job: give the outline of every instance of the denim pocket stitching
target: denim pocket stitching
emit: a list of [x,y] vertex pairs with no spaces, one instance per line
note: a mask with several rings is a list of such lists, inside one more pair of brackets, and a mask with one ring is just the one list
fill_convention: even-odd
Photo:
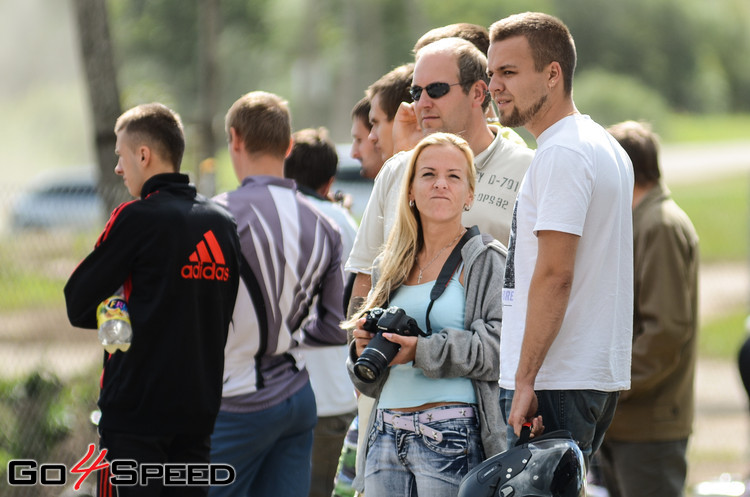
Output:
[[[454,456],[468,453],[471,437],[471,428],[468,426],[462,426],[458,428],[447,428],[441,429],[438,423],[429,424],[429,428],[442,433],[442,441],[438,442],[429,437],[423,435],[422,438],[424,445],[435,453],[448,456]],[[454,445],[459,446],[456,448],[449,448],[448,445]]]

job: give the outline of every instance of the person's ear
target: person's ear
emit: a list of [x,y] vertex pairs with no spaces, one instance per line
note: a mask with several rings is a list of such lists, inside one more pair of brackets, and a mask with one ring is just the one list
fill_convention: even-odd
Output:
[[230,150],[234,152],[239,152],[242,146],[242,142],[237,131],[234,127],[230,127],[229,132],[229,138],[228,136],[229,141],[228,145]]
[[293,139],[290,138],[289,144],[287,149],[285,153],[285,158],[287,158],[290,154],[292,150],[293,146]]
[[143,145],[138,148],[138,158],[140,166],[145,168],[150,164],[151,158],[151,149],[147,146]]
[[469,191],[466,202],[464,204],[464,210],[467,211],[473,206],[474,200],[474,193],[473,191]]
[[548,75],[548,86],[551,91],[555,86],[561,83],[562,77],[562,71],[561,67],[559,63],[554,61],[549,64],[547,71]]
[[485,81],[479,80],[472,86],[471,93],[473,102],[479,104],[477,105],[482,106],[486,98],[488,91],[488,87]]

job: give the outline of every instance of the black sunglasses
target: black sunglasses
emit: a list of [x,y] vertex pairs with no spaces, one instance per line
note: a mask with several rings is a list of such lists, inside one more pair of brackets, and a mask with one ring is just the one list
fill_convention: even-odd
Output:
[[452,86],[460,85],[461,83],[450,84],[442,82],[437,82],[426,85],[424,88],[419,86],[412,86],[409,88],[409,92],[414,102],[418,102],[421,97],[423,90],[427,92],[428,96],[433,99],[437,99],[447,94]]

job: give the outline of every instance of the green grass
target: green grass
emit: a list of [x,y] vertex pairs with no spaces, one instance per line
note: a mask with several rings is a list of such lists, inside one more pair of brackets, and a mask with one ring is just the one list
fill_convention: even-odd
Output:
[[[747,263],[748,254],[748,238],[750,234],[750,225],[748,217],[749,206],[750,180],[747,175],[743,175],[697,184],[682,184],[671,187],[674,199],[690,217],[700,238],[701,264],[729,262]],[[698,340],[699,354],[703,357],[709,357],[730,360],[735,360],[739,348],[746,335],[744,322],[749,311],[743,306],[707,322],[701,327]]]
[[704,357],[731,360],[736,360],[739,349],[746,337],[745,323],[748,313],[746,309],[740,309],[705,323],[699,330],[698,340],[699,356]]
[[10,311],[36,307],[47,307],[57,304],[64,305],[63,290],[66,279],[55,279],[36,274],[18,274],[0,277],[0,311]]
[[691,218],[700,238],[701,262],[708,263],[723,261],[745,261],[748,256],[748,238],[750,234],[750,225],[748,221],[750,178],[743,174],[735,177],[693,184],[685,184],[670,186],[674,199]]
[[664,120],[660,129],[656,129],[665,143],[696,142],[708,142],[742,140],[750,140],[750,114],[736,114],[702,115],[671,113]]
[[97,232],[85,233],[55,232],[44,233],[40,232],[17,233],[2,240],[0,244],[0,311],[13,311],[34,308],[41,308],[64,305],[63,288],[71,272],[93,246]]

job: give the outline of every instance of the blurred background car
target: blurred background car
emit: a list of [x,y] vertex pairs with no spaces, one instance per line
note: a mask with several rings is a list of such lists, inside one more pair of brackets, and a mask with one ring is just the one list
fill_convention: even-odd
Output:
[[[92,166],[81,166],[47,170],[41,173],[11,201],[7,218],[10,229],[14,231],[45,231],[66,229],[75,231],[100,230],[105,223],[105,205],[97,185],[96,169]],[[332,192],[340,192],[351,196],[352,202],[351,211],[358,220],[364,211],[372,188],[372,182],[360,176],[360,162],[350,157],[350,144],[338,144],[337,149],[339,160],[339,166]]]
[[64,229],[78,230],[101,229],[104,219],[104,203],[98,191],[93,167],[76,167],[44,171],[32,181],[27,189],[18,195],[11,204],[9,215],[11,229],[16,231],[23,230],[41,230]]

